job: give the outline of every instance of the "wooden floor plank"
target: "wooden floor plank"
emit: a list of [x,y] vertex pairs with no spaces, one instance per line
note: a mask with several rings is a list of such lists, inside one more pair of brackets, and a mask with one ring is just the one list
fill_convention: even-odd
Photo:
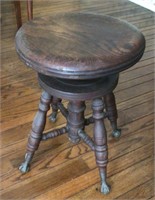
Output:
[[149,199],[150,196],[151,198],[154,194],[154,181],[155,180],[151,179],[150,180],[145,182],[145,183],[139,185],[132,190],[131,190],[124,194],[116,198],[117,199],[130,199],[130,198],[132,194],[132,198],[135,199]]
[[[98,188],[100,188],[99,183],[99,178],[97,175],[98,171],[95,167],[94,171],[94,175],[91,171],[86,174],[82,177],[84,181],[79,181],[78,178],[73,181],[72,181],[71,185],[66,183],[62,186],[58,187],[51,193],[50,191],[35,199],[51,199],[49,198],[56,199],[106,199],[107,197],[102,194],[98,192]],[[150,159],[148,156],[148,159],[142,161],[133,166],[130,167],[125,170],[124,170],[117,174],[110,177],[109,180],[110,183],[113,183],[113,187],[111,192],[108,196],[109,199],[113,199],[115,196],[115,198],[121,193],[125,192],[127,188],[125,186],[123,183],[122,179],[127,179],[128,185],[128,189],[132,189],[133,188],[138,184],[140,184],[150,179],[152,175],[152,167],[153,169],[151,157]],[[149,174],[146,178],[142,170],[147,170]],[[136,172],[139,176],[139,179],[133,180],[135,176],[134,175]],[[135,166],[140,169],[137,171],[135,171]],[[74,193],[79,192],[81,189],[82,191],[77,194]],[[132,177],[128,175],[132,173]],[[89,186],[93,184],[91,183],[95,184],[93,186]],[[111,164],[115,164],[113,163],[111,162]],[[76,195],[72,196],[74,194]]]
[[[85,196],[75,195],[75,197],[69,198],[70,197],[79,192],[82,190],[86,189],[86,191],[89,184],[89,187],[93,185],[91,184],[96,184],[96,182],[99,182],[98,169],[96,169],[96,168],[91,171],[83,175],[82,176],[82,182],[80,181],[81,179],[80,177],[76,178],[73,180],[72,181],[72,186],[71,188],[69,183],[64,183],[64,184],[57,187],[51,192],[50,189],[48,192],[36,197],[35,199],[67,199],[92,199],[91,194],[89,197]],[[109,168],[115,166],[115,169],[117,169],[118,164],[119,163],[114,161],[109,164]],[[121,157],[121,159],[124,159],[124,161],[129,161],[130,155],[129,153],[128,155],[129,157],[125,160],[125,157]],[[99,184],[97,184],[97,186],[93,192],[93,193],[97,193],[96,188],[99,188]],[[109,177],[113,177],[113,178],[118,175],[114,174],[116,175],[110,175],[109,173]],[[120,171],[119,173],[121,173],[121,167],[123,166],[120,166],[118,167]],[[111,180],[111,178],[109,178],[109,183]],[[142,149],[138,150],[140,151],[141,150],[142,152]],[[132,158],[134,156],[132,155],[131,155]],[[130,169],[128,169],[129,171],[130,174]],[[131,163],[129,164],[131,164],[130,166],[133,164]],[[93,173],[95,173],[95,177],[94,175]],[[102,197],[100,194],[100,198]],[[94,185],[93,188],[94,190]],[[83,193],[82,191],[81,193]],[[119,162],[119,159],[118,160]],[[143,180],[143,177],[142,178]]]
[[[86,173],[88,170],[88,168],[82,160],[78,160],[67,166],[63,168],[63,167],[57,171],[56,171],[53,173],[48,173],[45,175],[40,179],[34,180],[30,182],[29,181],[25,184],[23,186],[22,182],[19,187],[21,188],[12,188],[14,189],[4,193],[2,191],[2,199],[22,199],[31,197],[31,198],[36,194],[37,194],[41,193],[43,188],[45,189],[46,187],[46,190],[53,185],[53,187],[55,187],[62,182],[62,183],[65,182],[70,179],[71,176],[72,178],[77,176],[80,174]],[[64,169],[65,173],[61,173]],[[44,185],[41,184],[43,183]],[[22,190],[22,194],[21,192]]]

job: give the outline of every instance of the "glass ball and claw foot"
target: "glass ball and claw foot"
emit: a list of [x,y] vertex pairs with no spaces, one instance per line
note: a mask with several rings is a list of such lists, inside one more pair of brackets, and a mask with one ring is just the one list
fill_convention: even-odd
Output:
[[113,131],[112,132],[112,137],[116,139],[119,139],[121,135],[121,129],[118,129],[117,124],[117,120],[118,116],[116,104],[115,97],[113,92],[112,92],[108,94],[103,97],[104,103],[105,105],[106,115],[109,120]]
[[52,113],[48,116],[50,117],[48,117],[50,121],[54,123],[55,121],[56,123],[57,117],[57,111],[55,112],[56,111],[52,111]]
[[117,129],[113,131],[112,132],[112,137],[116,139],[119,139],[121,135],[121,129]]
[[23,174],[28,172],[30,169],[30,164],[29,164],[32,158],[32,154],[30,154],[26,153],[25,156],[25,161],[19,166],[19,170],[22,172],[20,173],[24,173]]
[[49,120],[54,123],[55,121],[56,123],[58,111],[59,107],[58,109],[58,104],[61,103],[61,99],[53,97],[52,100],[51,109],[52,107],[52,112],[49,116]]
[[106,171],[102,170],[104,171],[100,170],[101,186],[101,193],[105,194],[105,195],[109,193],[111,189],[111,188],[108,184],[106,180]]

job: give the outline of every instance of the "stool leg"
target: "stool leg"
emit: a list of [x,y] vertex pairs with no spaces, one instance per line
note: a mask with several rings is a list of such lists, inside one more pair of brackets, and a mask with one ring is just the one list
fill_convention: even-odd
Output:
[[21,11],[20,1],[19,0],[17,1],[18,0],[14,1],[15,10],[17,25],[18,30],[22,25]]
[[115,138],[119,138],[121,135],[121,131],[122,130],[118,129],[117,124],[117,120],[118,116],[117,111],[115,99],[115,97],[113,93],[113,92],[110,93],[104,96],[104,100],[107,114],[108,114],[108,118],[111,124],[113,130],[112,135]]
[[110,188],[106,181],[106,178],[107,174],[106,170],[108,159],[107,143],[107,139],[106,130],[104,124],[104,119],[103,106],[103,102],[101,98],[99,98],[94,100],[92,105],[94,122],[94,134],[95,150],[96,162],[99,169],[101,181],[101,191],[103,194],[107,194],[110,192]]
[[70,101],[68,104],[68,108],[67,125],[67,129],[69,140],[73,142],[75,144],[77,144],[81,139],[81,137],[79,135],[79,131],[84,130],[84,113],[86,106],[85,107],[85,102],[83,101]]
[[28,20],[32,20],[33,18],[33,0],[27,0],[27,10]]
[[51,106],[52,108],[52,112],[50,116],[49,115],[49,119],[53,122],[55,122],[57,117],[58,109],[58,104],[57,106],[58,102],[61,102],[61,99],[54,97],[53,97]]
[[20,165],[19,170],[23,173],[27,173],[25,172],[29,171],[29,165],[35,152],[38,148],[40,143],[43,131],[45,127],[46,119],[46,115],[48,110],[50,109],[51,97],[48,93],[44,92],[43,92],[41,96],[39,107],[39,109],[35,117],[33,122],[32,127],[29,138],[28,137],[27,151],[25,155],[25,161]]

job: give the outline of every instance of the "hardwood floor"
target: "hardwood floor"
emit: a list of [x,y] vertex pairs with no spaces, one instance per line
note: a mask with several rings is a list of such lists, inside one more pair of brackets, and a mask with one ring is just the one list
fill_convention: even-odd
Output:
[[[54,139],[41,143],[41,144],[33,159],[30,172],[23,176],[18,170],[18,166],[23,160],[28,135],[34,115],[37,110],[41,91],[37,82],[37,76],[34,71],[25,67],[25,65],[19,60],[15,50],[14,42],[14,38],[16,31],[16,24],[13,1],[1,1],[2,10],[1,19],[2,23],[1,46],[1,59],[2,63],[1,72],[1,133],[0,137],[1,145],[1,199],[39,199],[37,200],[84,199],[154,199],[153,161],[154,145],[154,115],[153,98],[154,90],[153,86],[154,72],[154,46],[153,42],[155,29],[154,24],[154,14],[150,11],[130,2],[126,0],[111,0],[107,1],[99,0],[47,0],[49,1],[34,0],[34,16],[38,17],[52,14],[58,12],[68,12],[73,11],[92,12],[98,14],[106,14],[126,20],[137,26],[144,33],[146,40],[146,49],[143,57],[140,62],[133,67],[121,73],[119,83],[115,93],[117,102],[119,118],[118,123],[122,130],[122,136],[119,141],[114,141],[110,136],[111,128],[106,120],[106,125],[108,132],[109,157],[108,172],[108,181],[112,187],[111,193],[106,196],[99,193],[99,176],[95,161],[94,155],[86,145],[82,143],[74,145],[69,142],[67,136],[63,135]],[[65,120],[59,113],[57,122],[53,124],[47,120],[46,129],[52,129],[56,127],[61,127],[65,124]],[[27,21],[26,2],[22,1],[22,12],[23,22]],[[87,104],[87,116],[91,113],[90,101]],[[86,130],[92,137],[92,124]]]

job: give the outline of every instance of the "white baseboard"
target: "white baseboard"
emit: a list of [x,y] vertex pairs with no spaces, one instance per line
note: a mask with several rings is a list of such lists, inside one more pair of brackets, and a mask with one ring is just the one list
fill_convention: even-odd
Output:
[[130,1],[137,4],[150,10],[154,12],[155,12],[155,0],[128,0]]

